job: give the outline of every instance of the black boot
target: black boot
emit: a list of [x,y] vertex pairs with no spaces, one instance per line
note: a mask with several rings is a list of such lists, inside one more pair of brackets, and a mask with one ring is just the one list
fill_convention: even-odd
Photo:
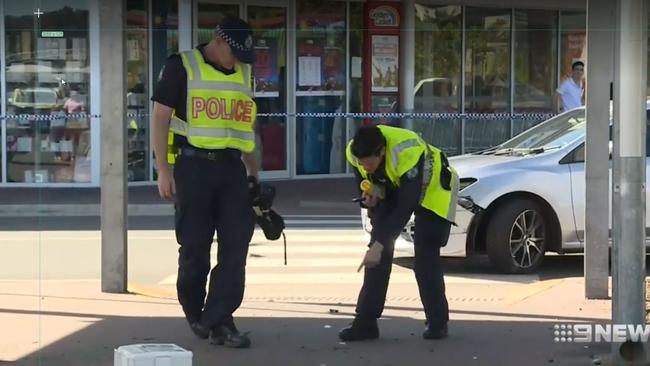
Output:
[[208,329],[199,322],[195,321],[190,323],[190,327],[192,331],[195,335],[201,339],[207,339],[209,335],[209,329]]
[[379,331],[376,319],[371,319],[369,320],[356,317],[353,321],[350,327],[344,328],[339,332],[339,336],[340,340],[348,342],[355,341],[378,339],[379,335]]
[[424,332],[423,333],[423,338],[429,340],[446,338],[448,335],[448,328],[447,324],[446,324],[439,326],[427,325]]
[[212,329],[210,336],[210,343],[216,345],[223,345],[227,347],[234,348],[246,348],[250,347],[251,343],[247,333],[241,334],[233,323],[229,323],[227,324],[223,324]]

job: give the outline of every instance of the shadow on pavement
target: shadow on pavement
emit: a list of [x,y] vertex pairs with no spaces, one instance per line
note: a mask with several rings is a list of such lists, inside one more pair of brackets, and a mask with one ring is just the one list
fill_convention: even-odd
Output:
[[[584,276],[584,256],[580,254],[572,254],[568,255],[548,255],[538,269],[534,272],[527,275],[535,275],[539,277],[539,280],[548,280]],[[481,274],[497,275],[501,274],[490,263],[486,255],[466,258],[452,257],[443,257],[443,270],[446,275]],[[394,264],[398,265],[405,268],[413,269],[414,257],[399,257],[394,259]],[[647,274],[650,275],[650,256],[646,256],[646,264]],[[504,275],[515,278],[522,275]]]
[[349,323],[349,319],[325,315],[315,318],[289,317],[237,318],[238,326],[242,331],[251,331],[253,347],[247,350],[236,350],[212,346],[205,341],[198,340],[191,334],[184,319],[173,317],[132,317],[112,316],[97,318],[97,314],[55,313],[42,312],[42,316],[84,318],[88,326],[8,365],[113,366],[113,350],[121,345],[141,343],[174,343],[194,352],[193,365],[245,365],[249,366],[292,365],[379,365],[383,366],[392,365],[483,365],[507,366],[560,364],[565,365],[588,365],[596,355],[609,353],[609,346],[605,344],[584,346],[580,344],[559,343],[553,340],[553,323],[541,321],[473,321],[460,320],[450,323],[450,337],[442,341],[426,341],[421,338],[422,321],[408,318],[393,318],[380,320],[381,338],[375,341],[343,344],[337,340],[337,331]]
[[[547,315],[514,313],[466,310],[461,310],[450,308],[450,314],[456,314],[482,316],[487,316],[510,317],[519,318],[523,316],[530,319],[537,319],[544,320],[550,317]],[[299,305],[313,305],[326,306],[334,308],[340,307],[350,309],[346,312],[342,312],[337,310],[336,314],[354,316],[356,304],[344,303],[333,303],[321,302],[317,303],[313,302],[302,302],[293,301],[284,303]],[[563,321],[599,322],[603,319],[586,317],[564,316],[556,315],[552,317],[558,321]],[[408,311],[416,312],[418,311],[422,311],[422,307],[396,306],[387,305],[383,308],[387,310]],[[381,319],[400,319],[385,315]]]

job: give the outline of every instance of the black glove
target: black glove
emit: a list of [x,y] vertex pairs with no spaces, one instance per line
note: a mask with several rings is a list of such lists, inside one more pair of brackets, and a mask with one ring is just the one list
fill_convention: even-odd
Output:
[[253,202],[253,206],[258,208],[263,211],[268,211],[272,206],[275,196],[275,187],[265,184],[261,184],[259,188],[259,193],[257,197]]
[[260,192],[260,185],[256,177],[252,176],[248,176],[247,180],[248,184],[249,194],[251,201],[251,202],[255,203],[255,201],[259,200]]

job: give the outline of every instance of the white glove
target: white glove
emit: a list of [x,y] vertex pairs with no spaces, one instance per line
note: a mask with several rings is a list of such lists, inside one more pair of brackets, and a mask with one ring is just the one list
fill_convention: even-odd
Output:
[[364,205],[368,208],[374,208],[377,204],[379,200],[379,197],[363,192],[362,195]]
[[372,268],[379,264],[381,260],[382,253],[384,248],[382,244],[376,241],[370,246],[370,247],[367,251],[364,257],[362,262],[358,268],[357,272],[359,272],[364,265],[368,268]]

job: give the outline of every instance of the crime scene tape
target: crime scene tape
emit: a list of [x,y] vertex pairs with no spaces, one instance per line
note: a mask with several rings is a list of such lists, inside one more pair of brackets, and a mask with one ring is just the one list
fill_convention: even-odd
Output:
[[99,115],[81,113],[67,114],[61,113],[63,114],[11,114],[0,116],[0,120],[21,120],[44,121],[49,121],[65,119],[75,119],[98,118],[102,117]]
[[342,117],[343,118],[363,118],[361,119],[376,118],[409,119],[437,119],[446,120],[469,119],[490,120],[521,119],[534,120],[547,119],[557,115],[553,113],[258,113],[257,117],[269,117],[322,118]]
[[[545,120],[557,115],[553,113],[351,113],[337,112],[297,113],[279,112],[277,113],[258,113],[256,117],[276,117],[280,118],[284,117],[295,118],[339,118],[362,119],[380,119],[384,118],[393,119],[420,119],[443,120],[510,120]],[[77,113],[71,114],[58,113],[60,114],[11,114],[0,116],[0,120],[19,120],[42,121],[49,121],[65,119],[100,119],[102,115],[96,114]],[[138,119],[150,117],[150,113],[127,113],[125,117]]]

